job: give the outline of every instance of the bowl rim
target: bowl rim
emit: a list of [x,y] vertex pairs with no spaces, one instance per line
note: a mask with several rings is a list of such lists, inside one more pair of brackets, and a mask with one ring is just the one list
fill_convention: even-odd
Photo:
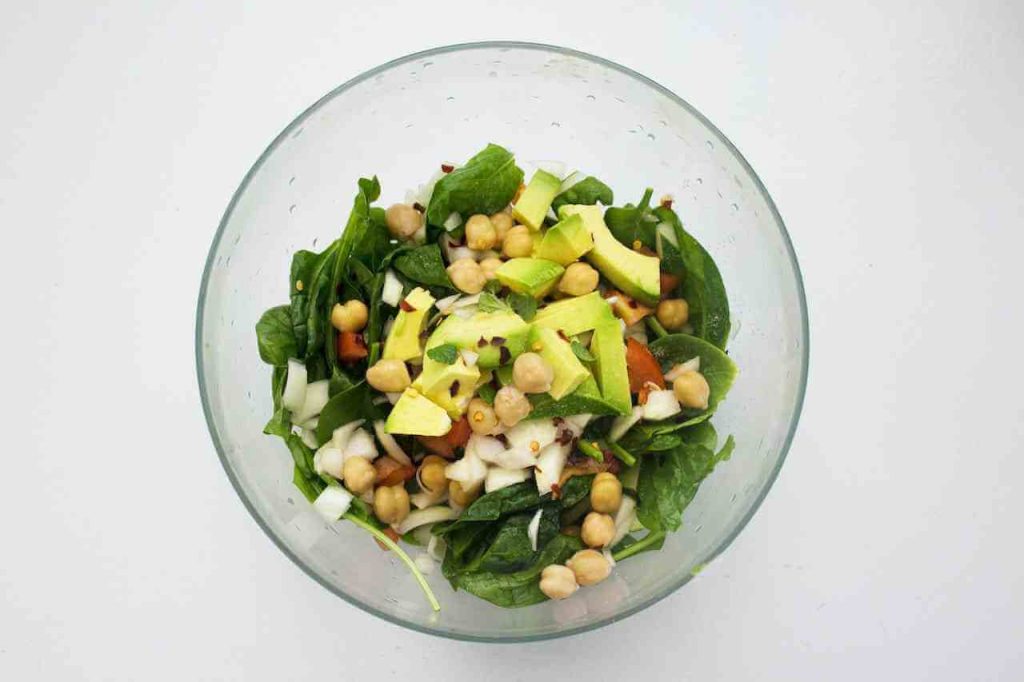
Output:
[[499,40],[456,43],[407,54],[379,65],[352,78],[331,90],[299,114],[274,138],[245,175],[226,207],[207,255],[197,302],[195,337],[196,368],[202,406],[207,425],[219,459],[231,484],[245,507],[261,529],[285,555],[318,584],[350,604],[387,622],[430,635],[465,641],[500,643],[513,643],[548,640],[584,633],[624,619],[651,606],[677,591],[694,577],[695,572],[688,572],[655,595],[619,613],[601,617],[585,624],[558,631],[526,635],[498,636],[439,630],[394,616],[360,600],[324,581],[314,569],[293,553],[281,539],[271,530],[247,496],[226,457],[214,420],[206,387],[203,354],[203,322],[208,286],[217,250],[238,202],[255,174],[283,141],[324,105],[356,85],[394,67],[428,57],[456,52],[489,49],[518,49],[545,52],[582,59],[614,70],[646,85],[685,109],[702,123],[710,132],[738,161],[765,202],[781,234],[786,253],[795,274],[801,329],[801,354],[799,383],[792,417],[776,463],[746,514],[706,557],[701,566],[705,566],[716,558],[732,543],[758,510],[776,480],[787,457],[799,423],[807,387],[809,364],[809,319],[803,277],[790,236],[778,209],[760,178],[736,146],[703,114],[681,97],[647,76],[610,60],[580,50],[543,43]]

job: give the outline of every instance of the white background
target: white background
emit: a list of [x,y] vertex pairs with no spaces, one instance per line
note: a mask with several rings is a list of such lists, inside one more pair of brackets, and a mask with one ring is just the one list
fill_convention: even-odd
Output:
[[[148,2],[3,3],[0,9],[0,205],[4,445],[0,469],[0,679],[509,679],[829,679],[1021,679],[1024,675],[1024,501],[1022,277],[1024,186],[1024,10],[1019,2],[759,2],[711,9],[687,3],[524,0],[496,2],[179,3]],[[810,304],[812,367],[804,417],[788,461],[760,512],[734,545],[683,591],[625,621],[569,640],[506,647],[447,641],[401,630],[341,602],[306,577],[273,546],[239,503],[217,460],[200,411],[192,348],[196,297],[206,250],[229,197],[256,156],[294,115],[335,85],[383,61],[429,46],[489,38],[522,39],[563,44],[605,56],[651,76],[696,105],[736,143],[762,177],[785,217],[804,271]]]

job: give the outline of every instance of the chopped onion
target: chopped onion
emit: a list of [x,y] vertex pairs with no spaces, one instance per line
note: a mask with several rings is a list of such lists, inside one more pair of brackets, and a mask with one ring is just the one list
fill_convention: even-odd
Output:
[[557,436],[557,430],[552,419],[536,419],[538,420],[522,421],[505,434],[511,447],[531,447],[533,443],[537,445],[536,452],[553,442]]
[[354,432],[357,430],[364,420],[355,420],[339,427],[333,431],[331,440],[333,447],[343,452],[345,451],[349,440]]
[[343,466],[344,456],[341,450],[334,448],[330,440],[315,452],[313,462],[315,470],[317,474],[327,474],[339,480],[343,480]]
[[475,366],[479,358],[479,354],[470,350],[462,349],[460,353],[467,367],[471,367]]
[[566,169],[566,165],[564,162],[556,160],[535,160],[535,161],[528,162],[538,169],[542,170],[561,179],[565,177]]
[[401,536],[415,528],[428,523],[434,523],[454,519],[457,515],[450,507],[443,505],[413,511],[400,523],[394,528]]
[[586,413],[579,414],[565,417],[564,421],[570,425],[576,435],[580,435],[594,415]]
[[560,478],[568,457],[570,447],[561,445],[555,442],[542,449],[537,458],[534,471],[538,492],[543,495],[549,493]]
[[488,470],[485,480],[485,491],[488,493],[525,481],[530,476],[530,469],[506,469],[499,467],[493,467]]
[[543,509],[537,509],[537,510],[528,525],[528,537],[530,541],[532,550],[537,552],[538,543],[539,526]]
[[461,459],[446,466],[445,475],[449,480],[457,481],[466,489],[475,489],[484,481],[487,475],[487,466],[477,455],[475,451],[468,448]]
[[435,305],[440,313],[446,314],[450,312],[456,302],[461,298],[461,294],[454,294],[452,295],[438,300]]
[[615,533],[610,542],[605,545],[605,547],[613,547],[619,543],[629,532],[636,518],[635,510],[636,506],[635,500],[629,495],[623,495],[622,500],[614,518],[615,528]]
[[499,467],[507,469],[519,469],[534,466],[541,448],[534,450],[529,446],[517,446],[502,451],[490,459],[482,458]]
[[579,171],[574,171],[567,176],[566,176],[559,187],[558,194],[566,192],[567,190],[586,179],[589,176]]
[[412,461],[404,451],[392,435],[385,431],[385,420],[378,420],[373,423],[374,430],[378,440],[389,456],[404,465],[412,465]]
[[475,312],[475,309],[469,308],[458,308],[453,311],[453,315],[462,319],[468,319],[472,318]]
[[348,510],[354,497],[348,491],[339,486],[332,485],[325,488],[319,495],[313,503],[314,508],[328,521],[336,521],[342,517]]
[[424,575],[431,575],[434,571],[436,567],[436,563],[430,555],[424,552],[425,553],[420,553],[414,558],[414,562],[419,570]]
[[403,393],[395,392],[389,392],[384,394],[389,402],[393,405],[397,403],[397,402],[401,397]]
[[426,524],[418,527],[411,532],[412,537],[423,546],[426,547],[431,537],[433,537],[431,530],[435,524]]
[[609,305],[613,305],[617,303],[619,300],[619,298],[616,294],[605,299],[606,301]]
[[644,406],[637,405],[633,407],[630,415],[616,417],[613,422],[609,431],[609,440],[613,442],[617,441],[637,423],[643,418],[644,412]]
[[385,279],[381,293],[381,301],[392,307],[398,307],[402,297],[403,286],[401,282],[392,270],[388,269],[385,274]]
[[315,417],[297,425],[302,429],[306,429],[316,431],[318,426],[319,421],[319,417]]
[[669,222],[660,222],[656,227],[657,233],[670,243],[677,248],[679,247],[677,236],[673,227]]
[[300,438],[304,444],[312,449],[316,449],[319,444],[314,430],[303,428],[300,431]]
[[503,452],[506,450],[506,446],[498,439],[493,437],[476,434],[472,434],[466,446],[466,452],[471,453],[485,462],[491,462]]
[[480,298],[480,294],[473,294],[475,295],[464,296],[460,298],[456,302],[453,307],[456,308],[462,308],[467,307],[474,306],[478,304]]
[[556,222],[558,221],[557,215],[552,208],[548,207],[546,214],[546,218]]
[[329,399],[329,383],[327,379],[309,383],[306,388],[305,397],[302,406],[295,415],[293,421],[300,424],[319,415],[323,408],[327,403]]
[[379,454],[372,436],[365,430],[359,429],[353,432],[346,445],[344,452],[346,459],[353,457],[363,457],[371,461],[376,458]]
[[445,220],[442,225],[447,232],[450,232],[458,227],[462,224],[462,218],[458,212],[452,212]]
[[304,403],[307,386],[307,370],[304,364],[300,360],[289,359],[286,383],[282,396],[282,405],[292,413],[298,412]]
[[602,549],[602,553],[608,563],[609,563],[610,567],[614,567],[616,564],[613,554],[609,548]]
[[681,412],[681,407],[672,390],[657,390],[649,393],[647,401],[643,407],[643,419],[649,421],[658,421],[666,419]]
[[437,505],[447,501],[447,490],[443,489],[438,493],[432,493],[425,490],[409,495],[410,501],[413,506],[418,509],[423,509]]
[[435,561],[440,562],[443,560],[446,549],[446,541],[438,536],[432,535],[427,544],[427,552]]
[[680,376],[686,373],[699,371],[700,367],[700,357],[698,356],[683,363],[677,364],[663,376],[667,382],[672,382]]

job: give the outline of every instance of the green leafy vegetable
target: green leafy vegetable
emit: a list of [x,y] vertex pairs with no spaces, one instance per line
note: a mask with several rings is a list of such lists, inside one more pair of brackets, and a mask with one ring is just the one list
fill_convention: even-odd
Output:
[[496,393],[496,389],[491,383],[487,383],[480,386],[477,390],[477,396],[488,404],[493,406]]
[[508,300],[511,309],[525,321],[531,321],[536,314],[538,306],[537,300],[532,296],[522,293],[514,292],[509,295]]
[[478,301],[478,308],[480,312],[511,312],[512,308],[505,302],[500,299],[493,293],[485,290],[481,292]]
[[[537,512],[531,510],[530,512],[513,515],[502,524],[490,545],[468,570],[478,570],[502,573],[509,573],[523,569],[533,563],[539,553],[532,549],[527,528]],[[538,530],[538,547],[544,547],[559,531],[559,505],[555,503],[547,503],[540,508],[541,514]]]
[[428,350],[426,353],[429,358],[438,362],[448,365],[453,365],[456,361],[459,355],[459,349],[454,343],[445,343]]
[[599,203],[609,207],[614,201],[614,196],[611,188],[595,177],[588,176],[555,197],[552,204],[552,208],[556,213],[562,205],[591,205]]
[[561,493],[559,501],[564,509],[570,508],[581,502],[588,499],[590,491],[595,475],[592,474],[572,476],[561,488]]
[[703,445],[683,443],[676,449],[653,455],[648,455],[642,460],[637,492],[638,496],[637,517],[644,526],[653,531],[675,531],[681,524],[683,511],[693,499],[701,482],[711,473],[717,463],[730,457],[734,447],[734,441],[731,435],[718,453]]
[[268,435],[275,435],[285,439],[291,432],[291,423],[290,412],[282,404],[283,393],[287,377],[287,367],[275,367],[272,376],[272,389],[274,412],[264,429],[264,433]]
[[592,362],[596,361],[596,357],[581,343],[578,340],[574,339],[570,343],[571,349],[578,359],[584,362]]
[[523,180],[524,173],[516,164],[513,155],[507,150],[495,144],[488,144],[486,148],[468,160],[466,164],[441,178],[435,185],[426,214],[427,222],[440,227],[452,212],[456,212],[466,218],[474,214],[492,214],[505,208],[511,201]]
[[648,348],[666,371],[676,364],[682,363],[695,357],[700,357],[700,370],[709,384],[710,392],[708,409],[703,411],[683,409],[685,420],[678,426],[683,427],[697,423],[710,417],[725,398],[737,374],[737,367],[723,351],[705,340],[685,334],[672,334],[651,342]]
[[291,322],[290,306],[285,305],[272,308],[266,311],[255,325],[260,356],[263,361],[274,366],[286,366],[289,359],[298,356],[296,344]]
[[658,550],[662,548],[667,532],[659,530],[660,531],[650,531],[640,540],[628,535],[618,544],[612,549],[613,559],[617,562],[644,552]]
[[624,207],[612,207],[607,209],[604,216],[605,222],[616,239],[630,249],[634,248],[634,243],[638,240],[645,246],[652,249],[656,248],[656,225],[658,221],[650,207],[650,202],[654,189],[648,188],[637,205],[628,204]]
[[456,530],[469,524],[486,521],[493,521],[507,515],[537,507],[542,501],[535,484],[531,481],[526,481],[485,494],[468,506],[456,521],[445,529],[444,534],[449,534]]
[[376,419],[382,418],[377,407],[373,405],[368,385],[364,381],[360,382],[332,396],[323,409],[319,417],[316,430],[317,440],[320,445],[325,444],[332,437],[334,430],[359,419],[365,420],[369,423]]
[[632,452],[654,452],[674,449],[684,442],[713,448],[717,442],[717,433],[709,421],[705,420],[689,426],[669,421],[665,422],[647,422],[638,424],[631,429],[617,442],[620,446]]
[[290,271],[289,287],[292,328],[296,343],[296,357],[305,359],[308,337],[307,321],[308,317],[309,293],[309,277],[320,254],[305,250],[300,250],[293,255]]
[[603,399],[593,377],[589,377],[573,392],[557,401],[551,398],[549,394],[532,394],[528,396],[533,408],[526,419],[535,419],[572,416],[577,414],[608,415],[618,415],[618,410]]
[[439,246],[435,244],[429,244],[402,252],[393,259],[394,268],[412,282],[427,287],[455,289],[444,266]]

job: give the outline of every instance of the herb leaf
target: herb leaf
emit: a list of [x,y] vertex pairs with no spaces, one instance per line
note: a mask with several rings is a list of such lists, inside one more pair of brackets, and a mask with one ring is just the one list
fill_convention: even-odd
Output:
[[584,362],[592,362],[596,361],[596,357],[581,343],[577,339],[573,339],[570,345],[571,349],[578,359]]
[[533,319],[536,314],[538,306],[537,300],[533,297],[527,294],[514,292],[509,295],[508,301],[512,310],[527,322]]
[[435,185],[426,214],[427,222],[440,227],[452,212],[457,212],[465,218],[480,213],[489,215],[505,208],[511,201],[523,180],[523,171],[516,165],[513,155],[501,146],[489,143],[486,148],[475,155],[462,166],[441,178]]
[[283,367],[287,365],[289,359],[297,356],[298,352],[292,326],[291,309],[289,304],[268,309],[255,325],[260,356],[263,361],[276,367]]
[[512,308],[505,302],[500,299],[494,294],[487,291],[482,291],[478,300],[478,309],[482,312],[511,312]]
[[455,363],[459,355],[458,348],[455,344],[449,343],[444,343],[427,351],[427,356],[431,359],[446,365],[451,365]]
[[561,205],[572,204],[592,205],[598,203],[608,206],[614,203],[614,196],[611,188],[595,177],[588,176],[555,197],[552,204],[552,208],[556,213]]

